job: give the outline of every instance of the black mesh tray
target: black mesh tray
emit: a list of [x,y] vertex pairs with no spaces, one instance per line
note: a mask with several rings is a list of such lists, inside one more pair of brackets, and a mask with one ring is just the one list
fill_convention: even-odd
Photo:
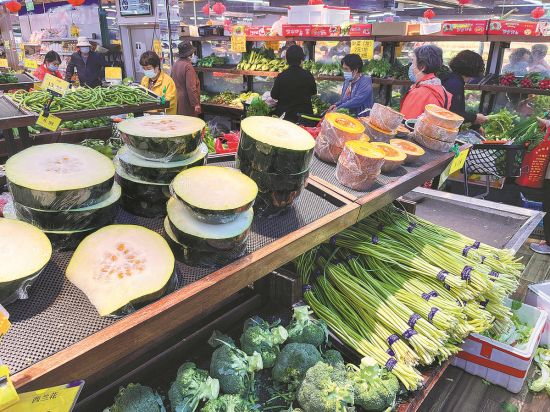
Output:
[[[52,355],[116,322],[116,319],[101,318],[82,292],[65,279],[64,273],[73,252],[56,252],[49,264],[33,286],[28,300],[18,301],[8,307],[12,327],[0,344],[0,357],[9,367],[12,374],[19,372],[35,363]],[[284,236],[337,210],[337,206],[308,190],[303,190],[295,204],[283,213],[273,218],[255,218],[247,245],[246,254],[253,252]],[[178,290],[216,270],[191,267],[178,263]],[[151,219],[137,217],[120,210],[117,217],[117,223],[135,224],[147,227],[159,233],[163,233],[163,218]],[[231,166],[235,163],[225,163],[219,165]]]
[[519,177],[522,172],[522,162],[526,150],[523,145],[505,144],[474,144],[468,155],[465,166],[468,174],[473,174],[486,175],[500,177]]

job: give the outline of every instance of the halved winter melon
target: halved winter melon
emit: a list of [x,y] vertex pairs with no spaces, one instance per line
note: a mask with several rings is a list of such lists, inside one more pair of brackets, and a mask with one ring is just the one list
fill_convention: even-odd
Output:
[[92,205],[99,202],[112,188],[115,170],[113,164],[109,158],[93,149],[79,145],[60,143],[53,143],[44,145],[32,146],[10,157],[5,166],[6,176],[9,182],[9,187],[15,201],[28,207],[46,210],[64,210]]
[[361,135],[365,130],[365,126],[358,120],[352,117],[342,113],[335,112],[331,112],[326,114],[324,118],[324,122],[326,122],[339,131],[338,134],[341,134],[345,140],[356,139],[360,138],[356,135]]
[[164,116],[152,116],[138,117],[125,120],[118,125],[118,129],[124,142],[128,145],[130,149],[139,155],[147,159],[161,159],[165,161],[175,161],[187,159],[199,146],[206,123],[199,118],[174,115],[166,115]]
[[181,202],[175,198],[171,198],[167,203],[167,215],[173,232],[177,241],[185,246],[195,250],[205,251],[214,253],[219,250],[226,251],[232,251],[244,245],[248,237],[253,218],[253,210],[249,209],[239,214],[232,222],[220,224],[213,224],[205,223],[195,218],[194,214]]
[[238,168],[252,168],[260,172],[279,173],[299,173],[309,169],[315,141],[307,131],[292,123],[281,119],[262,116],[253,116],[245,119],[241,122],[241,133],[236,160]]
[[459,129],[464,120],[464,118],[444,108],[437,106],[433,104],[425,105],[425,111],[424,113],[428,121],[433,124],[439,126],[443,128],[452,130],[455,129]]
[[258,187],[254,181],[238,170],[226,167],[210,166],[199,166],[184,171],[178,174],[172,183],[173,194],[187,206],[189,207],[197,219],[206,223],[216,224],[230,222],[236,219],[240,213],[251,208],[258,193]]
[[406,153],[400,149],[387,143],[379,142],[374,142],[371,144],[384,153],[384,162],[382,166],[382,172],[387,173],[391,172],[402,165],[405,161],[407,157]]
[[169,184],[175,177],[178,173],[189,168],[205,164],[208,152],[207,145],[203,143],[186,159],[181,161],[167,162],[148,160],[137,155],[127,146],[123,146],[118,152],[115,160],[128,175],[135,177],[141,181],[148,182]]
[[345,186],[360,191],[366,191],[374,184],[384,162],[384,153],[371,143],[357,140],[347,142],[338,160],[335,174],[339,182]]
[[110,225],[99,230],[85,238],[74,252],[66,271],[67,278],[84,293],[95,307],[101,316],[112,314],[128,305],[157,299],[162,295],[175,269],[175,258],[167,242],[158,234],[144,227],[133,225]]
[[8,304],[19,298],[24,298],[28,288],[50,260],[52,253],[52,245],[44,233],[30,224],[14,219],[0,218],[0,304]]
[[414,143],[407,140],[399,139],[390,139],[390,145],[398,148],[402,150],[407,156],[405,163],[412,163],[416,161],[425,154],[425,150],[419,146]]
[[170,184],[157,183],[142,181],[135,177],[131,176],[127,173],[119,166],[116,171],[116,178],[122,189],[121,204],[122,208],[127,211],[136,215],[146,217],[158,217],[166,215],[165,205],[170,196]]
[[119,185],[115,183],[108,197],[102,201],[93,205],[80,208],[61,211],[44,210],[31,208],[14,202],[15,211],[18,219],[32,224],[42,230],[59,231],[74,231],[100,227],[112,223],[116,215],[118,203],[121,196],[121,189]]
[[453,146],[453,142],[444,142],[424,135],[417,130],[413,135],[413,139],[418,143],[423,146],[429,149],[440,152],[448,152],[451,148]]

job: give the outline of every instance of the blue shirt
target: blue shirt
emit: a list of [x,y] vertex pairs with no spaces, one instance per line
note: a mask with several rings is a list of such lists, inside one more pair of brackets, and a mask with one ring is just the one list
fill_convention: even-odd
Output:
[[[356,81],[345,81],[343,86],[341,98],[336,104],[336,108],[339,109],[344,108],[350,110],[351,113],[356,115],[367,109],[371,108],[374,102],[372,86],[372,79],[368,76],[362,74]],[[352,83],[351,88],[351,92],[348,96],[347,91],[349,84]]]

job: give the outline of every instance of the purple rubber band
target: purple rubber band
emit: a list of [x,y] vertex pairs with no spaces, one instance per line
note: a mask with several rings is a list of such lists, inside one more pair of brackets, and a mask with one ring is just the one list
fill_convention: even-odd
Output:
[[428,319],[431,323],[433,319],[433,318],[435,315],[439,310],[440,309],[436,307],[432,307],[428,315]]
[[448,274],[448,272],[444,270],[441,270],[437,275],[437,279],[442,282],[444,282],[446,277]]
[[473,267],[469,266],[465,266],[461,274],[461,279],[467,281],[469,281],[471,278],[471,272],[473,269]]
[[480,302],[480,304],[483,308],[487,308],[486,307],[489,302],[488,298],[487,300],[486,300],[482,302]]
[[393,357],[389,358],[385,365],[385,368],[389,371],[390,371],[396,366],[397,362],[398,361],[394,358]]
[[407,230],[409,233],[413,233],[412,232],[417,225],[415,224],[417,223],[411,222],[408,227]]
[[380,223],[377,228],[378,228],[379,231],[383,231],[384,229],[384,225],[381,223]]
[[398,335],[396,334],[391,334],[387,339],[387,343],[388,341],[389,346],[391,346],[400,339]]
[[451,288],[448,284],[444,283],[444,285],[442,286],[444,286],[446,290],[450,291],[451,289]]
[[463,249],[462,254],[465,257],[467,257],[469,250],[473,247],[469,246],[467,246]]
[[480,242],[479,241],[475,241],[473,245],[472,244],[472,248],[477,249],[479,249],[480,245]]
[[312,289],[311,285],[307,284],[305,285],[303,285],[302,289],[304,293],[307,292],[311,291]]
[[335,245],[336,247],[336,235],[335,235],[331,237],[329,241],[329,244],[334,247]]
[[410,317],[408,321],[408,325],[412,328],[414,328],[416,323],[421,317],[421,316],[415,313],[413,313]]
[[492,270],[489,272],[489,276],[494,276],[492,277],[498,278],[500,275],[500,273]]
[[481,258],[481,263],[483,264],[486,259],[486,257],[482,255]]
[[411,328],[411,329],[406,330],[402,335],[404,339],[410,340],[413,336],[417,334],[417,333],[418,332]]
[[372,243],[376,245],[377,244],[379,243],[379,239],[377,235],[372,235],[371,240]]
[[434,290],[430,291],[432,292],[426,293],[422,293],[421,297],[427,301],[433,297],[437,297],[438,295],[438,293]]
[[389,355],[393,357],[395,356],[395,351],[394,353],[393,349],[390,348],[385,352]]

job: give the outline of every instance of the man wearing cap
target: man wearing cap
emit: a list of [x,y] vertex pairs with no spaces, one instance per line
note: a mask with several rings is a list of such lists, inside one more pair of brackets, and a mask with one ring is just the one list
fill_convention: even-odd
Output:
[[106,64],[103,56],[102,55],[91,50],[91,45],[86,37],[78,37],[77,47],[77,51],[72,54],[66,70],[65,80],[70,83],[76,67],[77,75],[81,86],[88,86],[92,87],[101,86],[104,75],[104,68]]
[[178,59],[174,64],[171,73],[173,79],[176,85],[177,95],[177,115],[197,116],[201,113],[200,96],[200,82],[189,58],[194,54],[195,49],[190,42],[186,41],[178,44]]

